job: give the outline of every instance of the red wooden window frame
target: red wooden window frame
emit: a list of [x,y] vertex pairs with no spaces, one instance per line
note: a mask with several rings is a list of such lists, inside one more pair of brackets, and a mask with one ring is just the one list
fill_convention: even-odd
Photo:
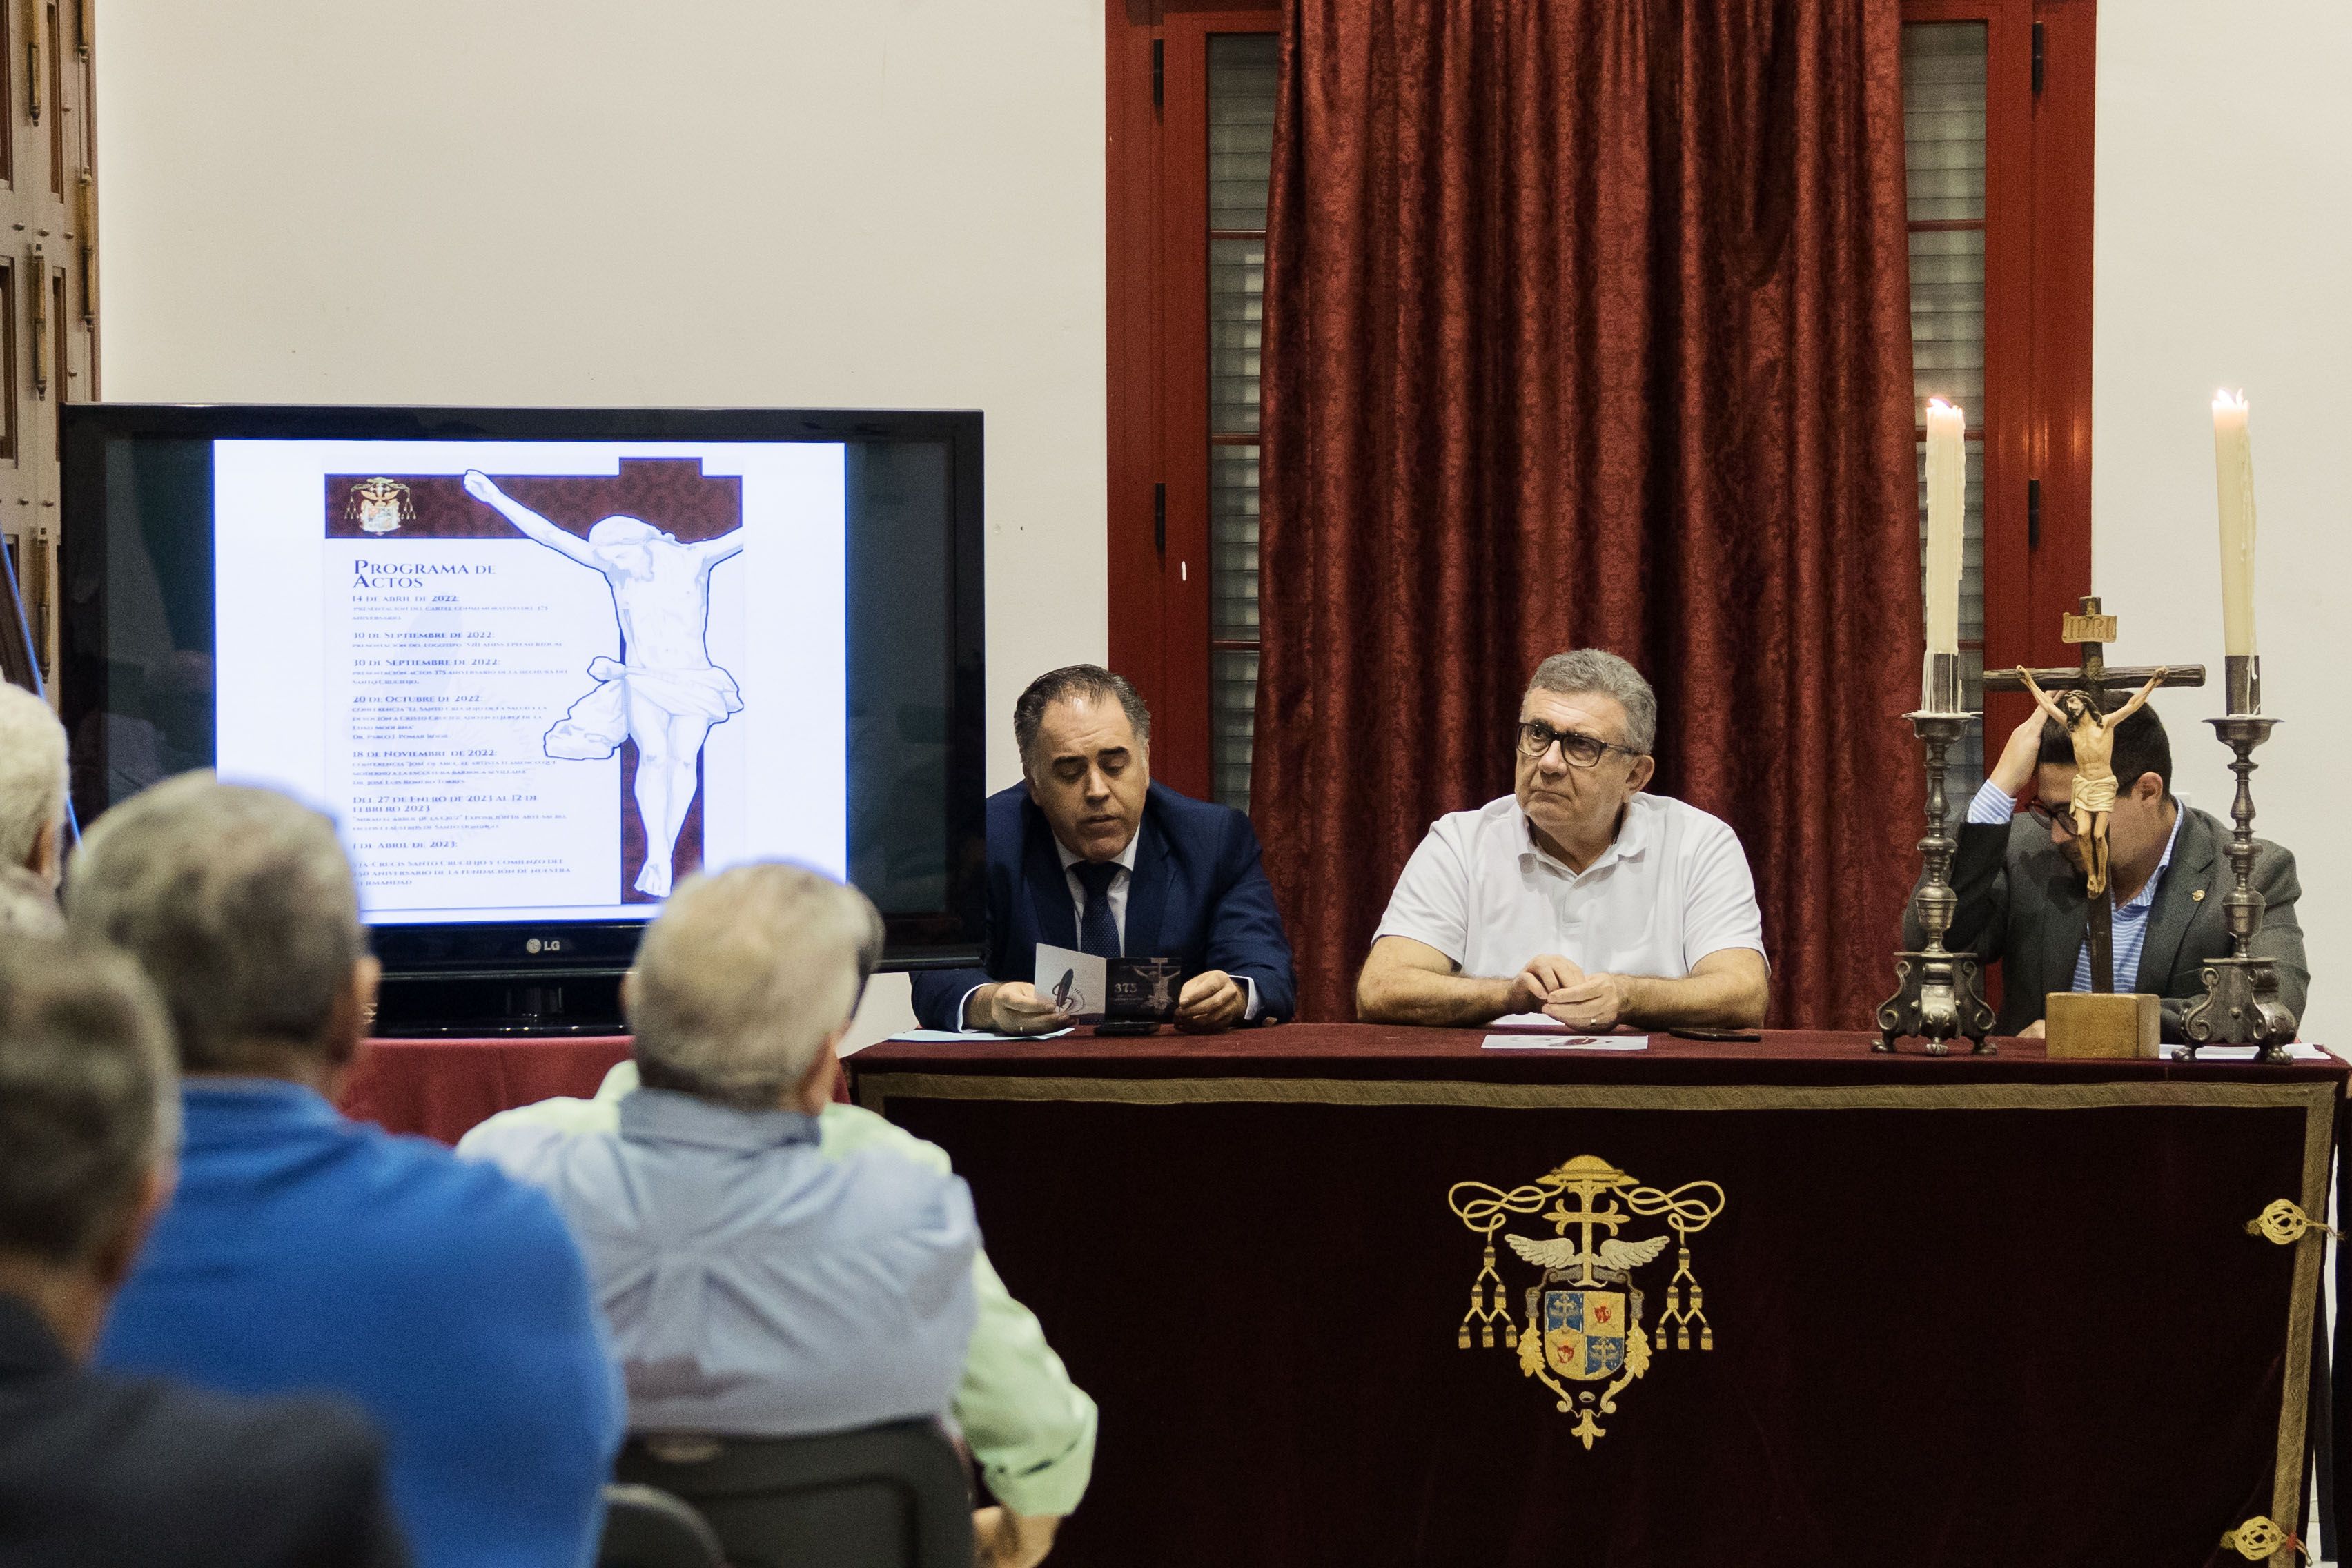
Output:
[[[1109,660],[1141,689],[1155,712],[1154,775],[1179,790],[1205,797],[1211,782],[1211,605],[1209,559],[1207,39],[1214,34],[1277,31],[1280,7],[1106,0]],[[2067,663],[2058,616],[2090,589],[2092,195],[2096,0],[1901,0],[1904,22],[1982,20],[1988,26],[1985,407],[1969,412],[1984,431],[1986,665]],[[2025,710],[2021,697],[1995,696],[1985,717],[1988,761]],[[2038,527],[2028,511],[2038,485]]]
[[[1984,651],[1987,668],[2072,662],[2059,637],[2059,617],[2091,586],[2090,443],[2092,205],[2095,0],[1902,0],[1904,23],[1982,21],[1987,26],[1984,407],[1969,411],[1972,429],[1984,431]],[[2011,728],[2027,715],[2027,698],[2011,694],[1990,698],[1983,726],[1988,766]]]
[[[2072,650],[2059,641],[2059,616],[2092,588],[2091,452],[2094,138],[2096,0],[2038,0],[2032,23],[2041,35],[2041,84],[2032,100],[2031,381],[2025,452],[2030,474],[2040,480],[2042,522],[2038,547],[2028,552],[2026,662],[2037,665],[2072,663]],[[2013,722],[2024,718],[2026,697],[2001,698]],[[2029,79],[2034,45],[2029,41]]]
[[1281,18],[1278,6],[1146,5],[1138,0],[1109,0],[1107,57],[1109,656],[1112,666],[1133,680],[1154,710],[1153,776],[1181,791],[1205,798],[1211,791],[1211,613],[1209,368],[1208,46],[1213,35],[1275,33]]

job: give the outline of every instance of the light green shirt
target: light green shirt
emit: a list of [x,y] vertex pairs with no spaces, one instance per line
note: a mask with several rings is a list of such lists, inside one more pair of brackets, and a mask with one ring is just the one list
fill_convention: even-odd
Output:
[[[1075,1510],[1090,1477],[1098,1420],[1094,1402],[1072,1384],[1059,1357],[1049,1347],[1034,1315],[1011,1297],[983,1251],[973,1261],[973,1280],[980,1310],[951,1408],[992,1492],[1008,1509],[1024,1515],[1066,1515]],[[481,1125],[485,1128],[524,1123],[579,1133],[617,1130],[620,1100],[638,1087],[636,1064],[625,1060],[611,1069],[593,1100],[553,1099],[500,1112]],[[884,1147],[942,1173],[950,1168],[947,1152],[859,1107],[828,1104],[819,1119],[820,1152],[837,1158],[860,1149]]]

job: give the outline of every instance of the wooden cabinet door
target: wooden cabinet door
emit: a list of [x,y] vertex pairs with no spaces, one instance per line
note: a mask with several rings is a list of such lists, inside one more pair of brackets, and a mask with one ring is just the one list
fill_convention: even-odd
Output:
[[91,55],[89,0],[0,0],[0,351],[6,367],[0,378],[0,538],[17,577],[42,677],[55,700],[59,587],[57,567],[61,408],[97,395],[94,153],[90,108]]

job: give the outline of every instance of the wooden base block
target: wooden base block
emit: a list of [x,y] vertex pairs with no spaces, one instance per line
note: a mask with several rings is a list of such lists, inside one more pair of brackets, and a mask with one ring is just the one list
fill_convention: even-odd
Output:
[[2046,998],[2046,1054],[2053,1058],[2158,1058],[2160,1053],[2161,1014],[2159,997],[2145,994],[2106,994],[2068,992],[2049,994]]

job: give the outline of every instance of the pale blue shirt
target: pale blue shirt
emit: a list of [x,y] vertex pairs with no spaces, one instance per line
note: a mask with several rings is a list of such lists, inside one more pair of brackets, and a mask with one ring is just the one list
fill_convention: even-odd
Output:
[[577,1133],[525,1122],[477,1129],[465,1151],[549,1192],[577,1236],[623,1371],[632,1430],[788,1436],[946,1414],[956,1392],[977,1311],[972,1279],[980,1234],[964,1182],[878,1147],[832,1159],[819,1152],[817,1119],[792,1111],[737,1110],[674,1091],[643,1088],[621,1101],[616,1131]]
[[[2170,863],[2180,824],[2180,811],[2176,807],[2176,820],[2157,869],[2132,900],[2115,907],[2111,930],[2114,979],[2119,988],[2136,985],[2156,893]],[[1965,820],[1971,825],[1999,826],[2010,823],[2016,808],[2014,800],[1988,779],[1971,800]],[[2086,940],[2079,950],[2071,989],[2080,994],[2093,990],[2090,946]]]

